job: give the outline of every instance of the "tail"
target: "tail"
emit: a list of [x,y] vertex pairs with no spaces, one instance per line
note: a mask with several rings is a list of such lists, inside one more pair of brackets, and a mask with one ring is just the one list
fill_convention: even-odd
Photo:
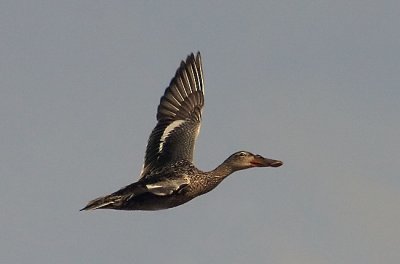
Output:
[[116,205],[119,205],[122,201],[122,196],[118,196],[108,195],[109,196],[100,197],[93,200],[88,203],[84,208],[80,209],[80,211],[86,210],[105,209],[111,209],[116,208]]

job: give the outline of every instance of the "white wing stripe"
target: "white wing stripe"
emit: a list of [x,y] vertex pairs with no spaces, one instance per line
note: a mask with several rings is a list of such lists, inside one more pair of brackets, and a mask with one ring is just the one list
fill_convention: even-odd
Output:
[[186,121],[183,120],[177,120],[173,122],[166,127],[161,137],[160,142],[159,148],[159,152],[162,152],[163,148],[164,145],[166,140],[170,134],[175,128],[180,126],[180,125]]

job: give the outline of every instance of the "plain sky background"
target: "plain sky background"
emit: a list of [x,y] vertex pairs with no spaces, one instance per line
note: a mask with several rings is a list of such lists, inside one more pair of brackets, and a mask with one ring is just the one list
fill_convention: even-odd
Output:
[[[373,264],[377,263],[394,264],[400,262],[400,177],[398,168],[400,155],[400,1],[21,1],[1,1],[0,6],[0,256],[0,263],[176,263]],[[196,147],[195,160],[200,169],[211,170],[236,150],[246,150],[285,161],[284,167],[245,170],[232,175],[212,192],[177,208],[155,212],[98,210],[93,212],[78,212],[89,200],[114,191],[137,180],[141,167],[148,136],[154,125],[157,104],[181,60],[198,49],[202,52],[206,91],[206,102],[201,133]]]

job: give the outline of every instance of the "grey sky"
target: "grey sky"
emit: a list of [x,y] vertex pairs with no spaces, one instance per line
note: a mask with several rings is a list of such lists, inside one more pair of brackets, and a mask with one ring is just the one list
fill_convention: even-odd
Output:
[[[306,263],[349,264],[398,263],[400,256],[400,181],[398,167],[400,156],[400,52],[400,5],[398,1],[269,1],[246,3],[227,1],[199,3],[166,2],[136,3],[129,1],[1,1],[0,6],[0,166],[2,181],[0,188],[0,263]],[[154,212],[78,211],[88,200],[114,191],[136,180],[140,171],[148,135],[155,124],[156,105],[182,59],[198,49],[202,52],[206,89],[206,102],[201,133],[196,148],[195,159],[199,169],[212,169],[234,151],[243,149],[285,161],[285,166],[275,169],[253,169],[235,173],[212,192],[175,209]]]

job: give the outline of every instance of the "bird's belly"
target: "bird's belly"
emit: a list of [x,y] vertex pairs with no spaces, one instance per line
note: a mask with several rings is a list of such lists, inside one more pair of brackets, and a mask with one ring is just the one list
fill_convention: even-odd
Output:
[[166,209],[178,206],[187,202],[194,198],[189,196],[179,194],[164,196],[160,196],[152,194],[146,193],[147,194],[140,195],[132,198],[125,203],[120,209],[125,210],[149,210],[147,211],[155,210],[159,210]]

